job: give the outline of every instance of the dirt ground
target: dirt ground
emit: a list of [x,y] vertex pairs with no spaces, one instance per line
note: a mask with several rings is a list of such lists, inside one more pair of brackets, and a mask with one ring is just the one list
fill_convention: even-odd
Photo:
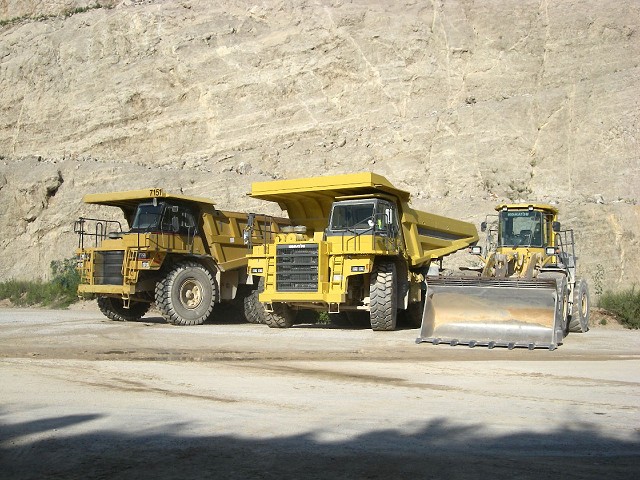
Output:
[[92,304],[68,311],[0,308],[0,476],[4,479],[222,478],[227,479],[338,478],[353,479],[422,478],[536,478],[623,479],[640,478],[640,332],[596,325],[587,334],[570,334],[558,350],[492,349],[415,344],[416,328],[381,333],[366,329],[303,325],[285,330],[232,322],[194,327],[173,327],[152,313],[138,322],[119,323],[106,320]]

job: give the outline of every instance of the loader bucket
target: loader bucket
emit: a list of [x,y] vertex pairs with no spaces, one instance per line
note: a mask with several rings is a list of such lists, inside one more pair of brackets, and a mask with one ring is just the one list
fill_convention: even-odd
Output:
[[444,343],[452,345],[486,346],[490,348],[500,346],[510,348],[518,347],[555,349],[563,340],[563,320],[565,313],[566,284],[557,283],[555,279],[534,279],[530,280],[471,277],[441,277],[428,280],[427,294],[420,333],[417,343],[428,342],[435,344]]

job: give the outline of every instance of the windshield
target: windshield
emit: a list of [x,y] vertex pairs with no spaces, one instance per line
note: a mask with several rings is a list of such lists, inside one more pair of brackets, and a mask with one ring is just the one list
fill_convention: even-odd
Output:
[[164,204],[159,204],[155,206],[150,203],[148,204],[140,204],[137,209],[134,220],[131,227],[131,231],[140,232],[159,230],[158,226],[159,224]]
[[162,202],[155,205],[148,203],[140,204],[137,209],[131,228],[132,232],[142,233],[143,232],[161,232],[187,234],[194,234],[196,228],[196,224],[193,215],[190,210],[182,206],[170,205]]
[[373,227],[374,203],[336,203],[333,208],[330,223],[330,229],[334,231],[339,230],[365,230]]
[[499,215],[500,226],[499,231],[499,246],[529,246],[542,247],[542,215],[540,211],[519,210],[517,211],[501,211]]

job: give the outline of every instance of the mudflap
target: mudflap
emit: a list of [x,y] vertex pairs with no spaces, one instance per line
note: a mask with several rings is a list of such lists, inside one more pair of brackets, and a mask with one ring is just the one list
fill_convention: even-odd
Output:
[[516,348],[516,347],[556,349],[562,343],[566,325],[566,279],[502,279],[475,277],[440,277],[428,279],[420,334],[415,343],[428,342],[434,344],[459,345]]

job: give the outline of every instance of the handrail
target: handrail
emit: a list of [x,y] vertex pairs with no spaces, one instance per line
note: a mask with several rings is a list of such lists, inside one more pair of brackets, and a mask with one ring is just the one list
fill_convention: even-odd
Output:
[[102,241],[107,238],[109,234],[115,232],[119,234],[123,233],[121,222],[114,220],[108,220],[85,217],[81,217],[74,222],[74,233],[78,234],[78,246],[81,250],[85,248],[85,237],[89,237],[93,239],[93,246],[97,248]]

